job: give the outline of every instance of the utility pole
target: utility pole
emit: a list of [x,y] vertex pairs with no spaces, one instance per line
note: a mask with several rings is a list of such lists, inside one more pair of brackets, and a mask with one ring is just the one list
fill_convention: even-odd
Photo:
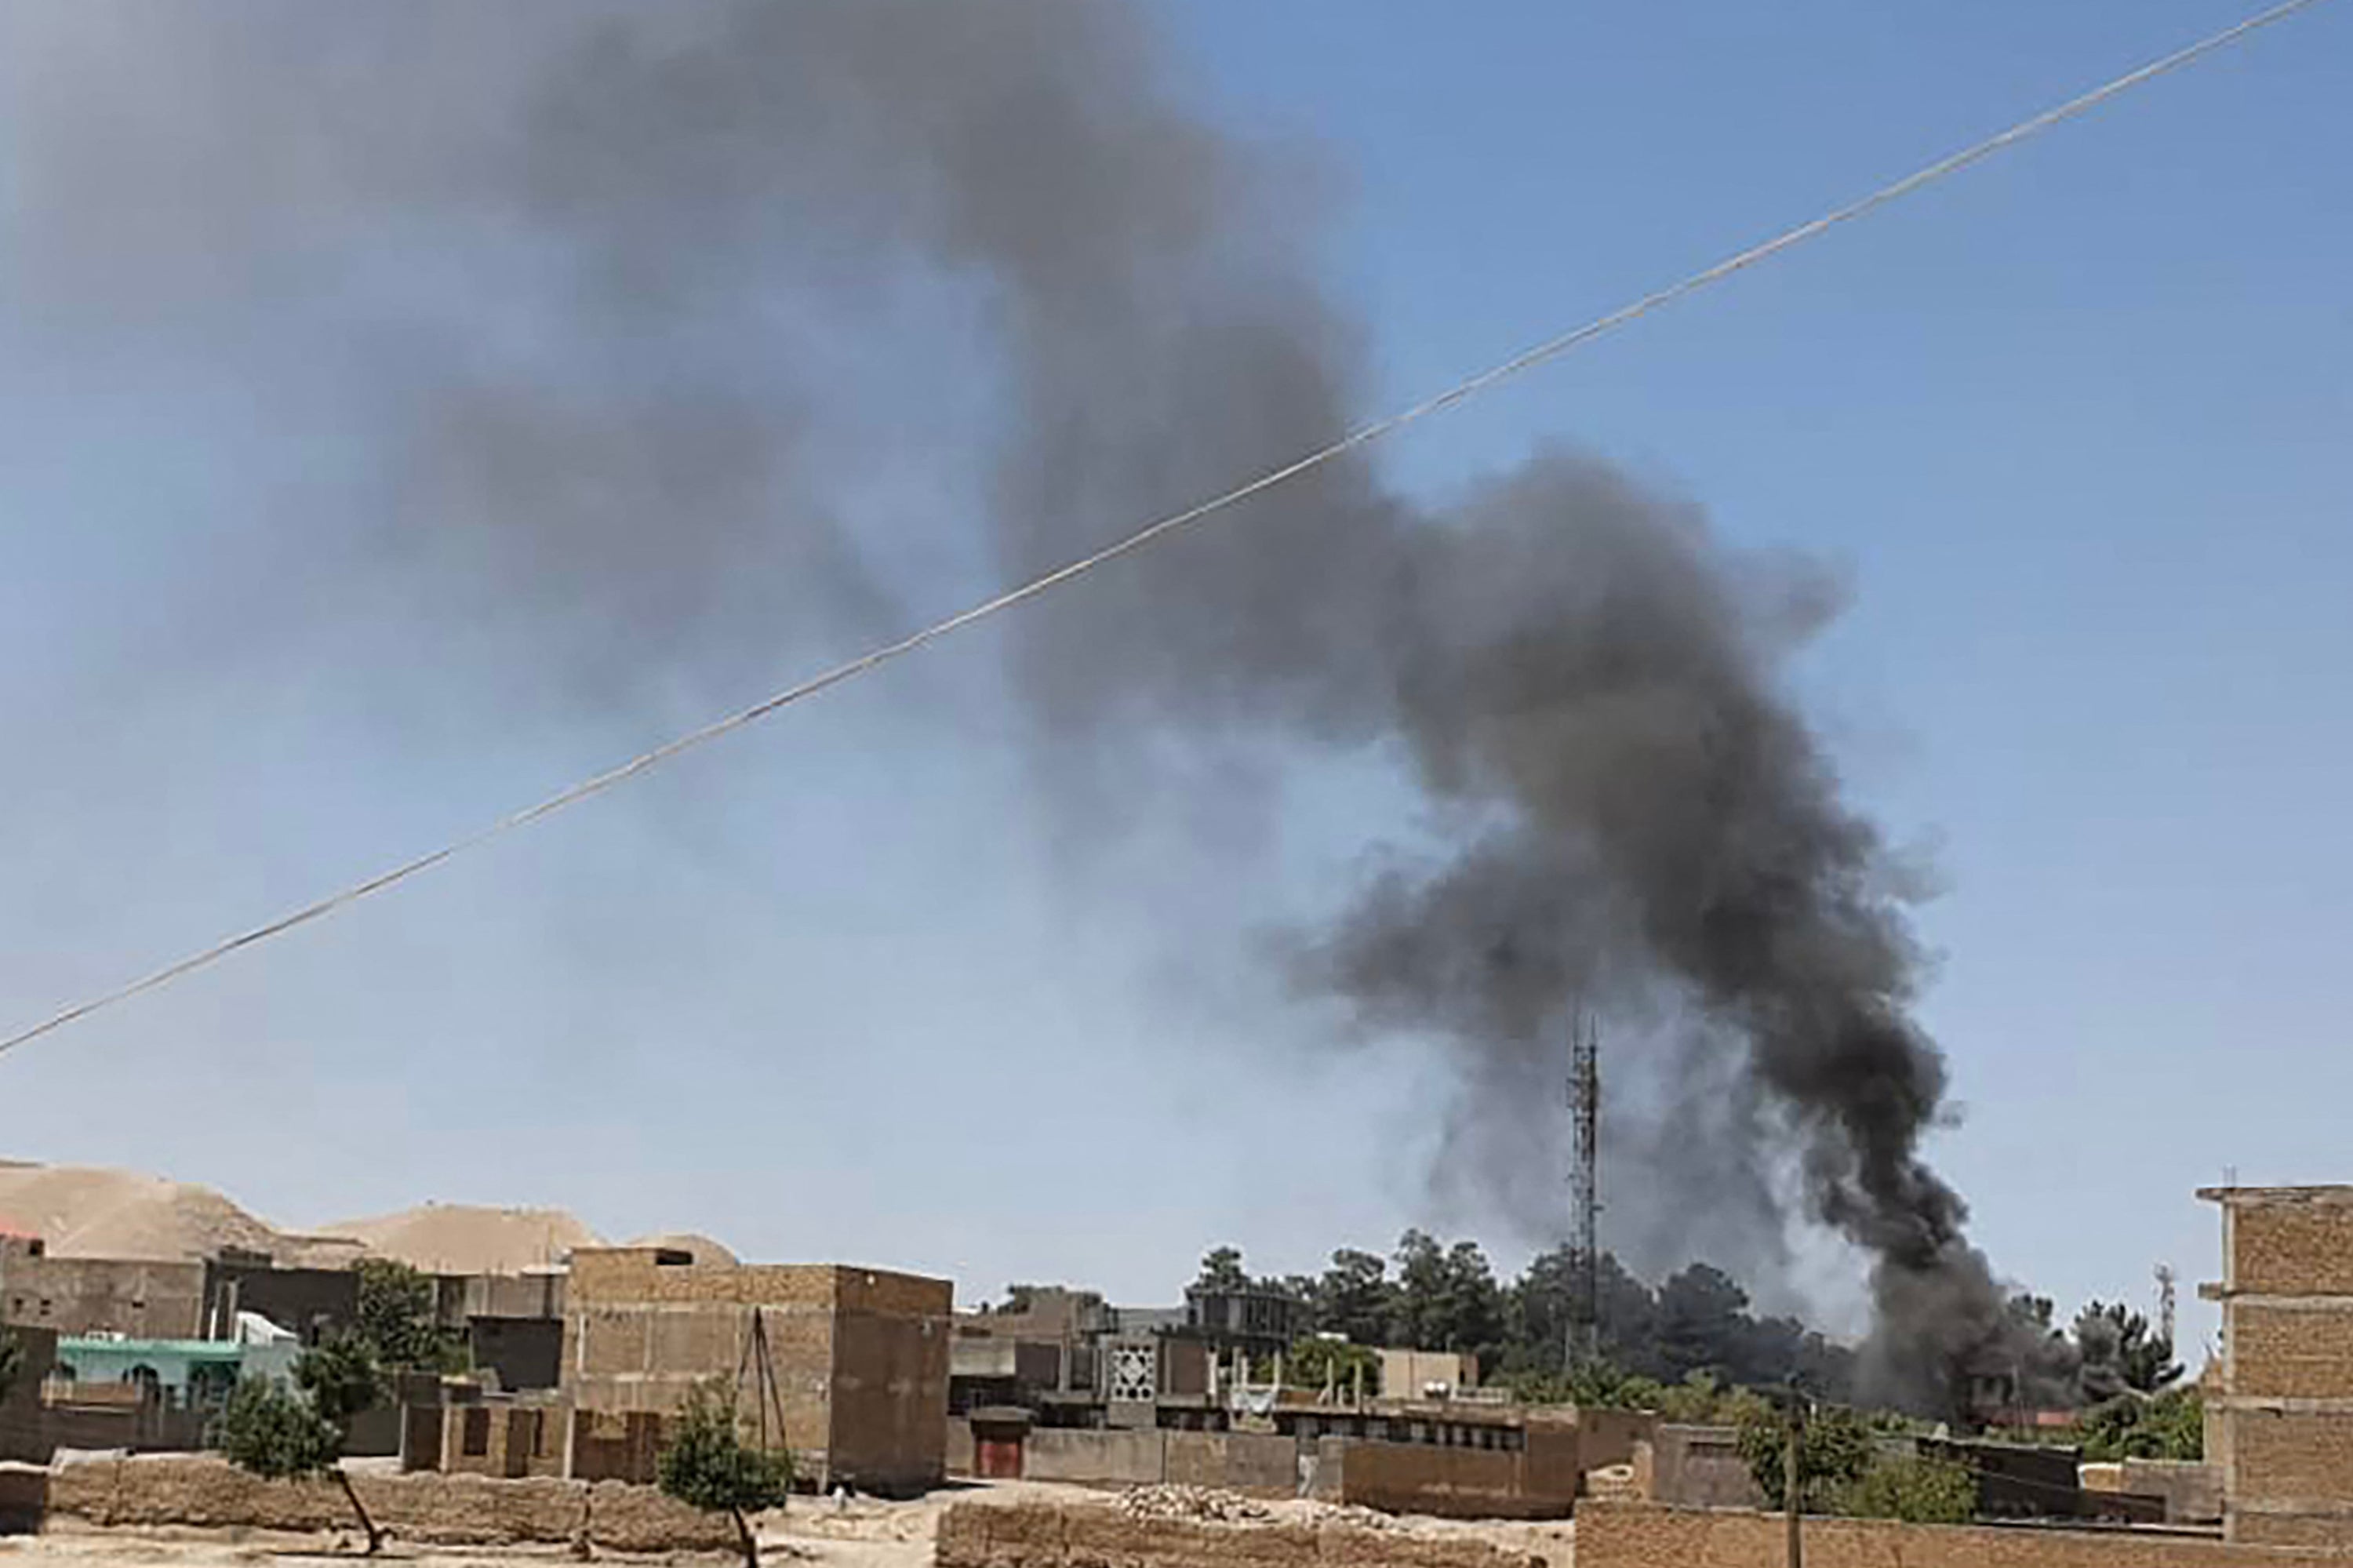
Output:
[[1578,1008],[1572,1015],[1568,1097],[1572,1123],[1570,1277],[1564,1370],[1568,1375],[1599,1359],[1598,1126],[1600,1088],[1598,1065],[1599,1025]]
[[1784,1457],[1784,1480],[1786,1531],[1785,1568],[1802,1568],[1802,1518],[1801,1449],[1806,1414],[1805,1401],[1793,1383],[1788,1393],[1788,1415]]

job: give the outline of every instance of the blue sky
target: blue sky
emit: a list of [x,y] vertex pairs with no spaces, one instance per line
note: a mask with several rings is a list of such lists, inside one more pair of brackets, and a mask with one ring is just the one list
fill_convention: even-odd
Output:
[[[1803,691],[1862,807],[1934,859],[1944,890],[1922,920],[1941,961],[1926,1005],[1966,1116],[1934,1142],[1998,1266],[2062,1300],[2147,1293],[2152,1263],[2210,1276],[2217,1226],[2189,1192],[2232,1167],[2247,1181],[2348,1178],[2335,1109],[2353,1085],[2331,981],[2353,901],[2346,599],[2353,351],[2344,90],[2353,15],[2327,6],[1410,433],[1380,460],[1411,491],[1442,498],[1549,441],[1574,441],[1702,504],[1732,540],[1816,552],[1843,571],[1853,607],[1804,657]],[[1087,1278],[1130,1298],[1169,1297],[1201,1246],[1234,1239],[1264,1268],[1311,1268],[1333,1244],[1384,1245],[1409,1223],[1478,1232],[1483,1216],[1427,1179],[1438,1070],[1408,1048],[1328,1049],[1279,1004],[1249,945],[1257,922],[1318,903],[1368,841],[1412,831],[1391,793],[1339,767],[1283,781],[1262,871],[1237,885],[1169,829],[1082,855],[1087,827],[1040,812],[993,692],[994,630],[867,681],[334,921],[0,1060],[11,1154],[167,1170],[293,1224],[431,1200],[565,1203],[609,1234],[691,1225],[763,1256],[843,1255],[952,1272],[968,1298],[1016,1277]],[[210,337],[93,326],[10,277],[41,126],[0,111],[0,199],[21,197],[0,259],[0,708],[12,760],[0,792],[0,1012],[19,1020],[450,835],[857,643],[839,628],[794,624],[717,685],[662,682],[595,717],[529,661],[485,667],[465,632],[410,635],[406,590],[345,576],[273,519],[332,505],[367,462],[364,436],[301,395],[334,383],[333,334],[279,361]],[[1323,276],[1361,319],[1378,405],[1405,401],[2235,18],[2212,0],[1971,5],[1437,6],[1187,0],[1152,7],[1182,97],[1218,125],[1299,159]],[[955,475],[912,459],[860,478],[852,524],[960,503]],[[917,564],[912,606],[947,609],[977,580],[923,532],[871,546]],[[1812,1254],[1796,1287],[1835,1318],[1853,1292],[1836,1256]],[[299,609],[263,638],[239,624],[258,585]]]

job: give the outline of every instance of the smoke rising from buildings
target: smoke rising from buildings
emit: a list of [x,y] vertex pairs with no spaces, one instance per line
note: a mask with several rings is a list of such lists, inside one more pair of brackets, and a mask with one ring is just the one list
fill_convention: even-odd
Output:
[[[859,464],[892,461],[869,425],[856,333],[922,294],[964,325],[987,408],[966,433],[989,577],[1021,577],[1335,435],[1366,400],[1359,334],[1314,283],[1312,249],[1325,182],[1312,163],[1236,144],[1185,110],[1137,20],[1091,0],[806,0],[627,6],[251,4],[227,18],[76,0],[16,8],[0,28],[21,124],[17,242],[56,311],[179,334],[221,374],[337,399],[368,430],[377,503],[348,524],[351,557],[414,584],[414,603],[522,618],[517,638],[586,702],[617,701],[650,668],[744,687],[807,626],[858,632],[919,591],[841,521]],[[1905,879],[1786,692],[1785,662],[1838,608],[1837,585],[1808,564],[1730,549],[1695,512],[1572,452],[1547,451],[1441,508],[1393,493],[1368,464],[1344,461],[1022,613],[1008,647],[1050,799],[1069,806],[1145,752],[1393,750],[1443,826],[1439,844],[1391,858],[1322,929],[1295,932],[1274,956],[1304,993],[1339,999],[1361,1025],[1432,1041],[1464,1092],[1446,1148],[1498,1202],[1554,1212],[1558,1061],[1571,1008],[1598,1007],[1650,1054],[1651,1213],[1725,1215],[1778,1247],[1783,1190],[1873,1259],[1889,1383],[1919,1399],[1960,1355],[2005,1331],[1993,1277],[1963,1236],[1966,1208],[1919,1151],[1946,1101],[1944,1061],[1912,1016],[1918,967]]]

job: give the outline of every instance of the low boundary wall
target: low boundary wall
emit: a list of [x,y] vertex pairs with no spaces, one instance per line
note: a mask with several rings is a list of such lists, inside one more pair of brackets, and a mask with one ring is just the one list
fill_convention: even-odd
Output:
[[[579,1542],[620,1551],[727,1550],[735,1543],[731,1521],[681,1504],[650,1488],[611,1482],[587,1484],[546,1478],[499,1479],[459,1474],[353,1474],[353,1484],[374,1519],[397,1539],[454,1544]],[[109,1458],[59,1466],[47,1475],[47,1513],[101,1527],[244,1528],[309,1533],[357,1530],[349,1504],[333,1481],[272,1482],[248,1475],[217,1460],[193,1458]]]
[[1285,1568],[1318,1564],[1344,1568],[1531,1568],[1545,1559],[1469,1536],[1449,1537],[1374,1529],[1342,1521],[1233,1524],[1136,1518],[1110,1506],[1039,1503],[958,1502],[946,1509],[937,1528],[935,1568]]
[[[2318,1552],[2255,1548],[2205,1537],[2139,1530],[2099,1531],[2045,1527],[1927,1526],[1873,1520],[1810,1518],[1804,1524],[1805,1560],[1810,1568],[2301,1568],[2307,1564],[2346,1568],[2348,1557]],[[1577,1525],[1577,1568],[1778,1568],[1783,1560],[1785,1522],[1780,1516],[1746,1510],[1683,1510],[1594,1500],[1580,1509]]]
[[1298,1446],[1293,1437],[1245,1433],[1198,1433],[1161,1429],[1113,1430],[1032,1428],[1024,1441],[1023,1473],[1027,1479],[1115,1488],[1167,1483],[1211,1487],[1264,1497],[1293,1498],[1300,1487]]

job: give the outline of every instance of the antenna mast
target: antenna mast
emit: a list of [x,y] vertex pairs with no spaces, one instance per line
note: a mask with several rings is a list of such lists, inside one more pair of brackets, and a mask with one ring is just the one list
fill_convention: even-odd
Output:
[[1570,1291],[1566,1351],[1567,1370],[1572,1372],[1597,1361],[1599,1353],[1598,1124],[1600,1090],[1598,1064],[1599,1025],[1579,1009],[1573,1016],[1568,1097],[1572,1117]]

